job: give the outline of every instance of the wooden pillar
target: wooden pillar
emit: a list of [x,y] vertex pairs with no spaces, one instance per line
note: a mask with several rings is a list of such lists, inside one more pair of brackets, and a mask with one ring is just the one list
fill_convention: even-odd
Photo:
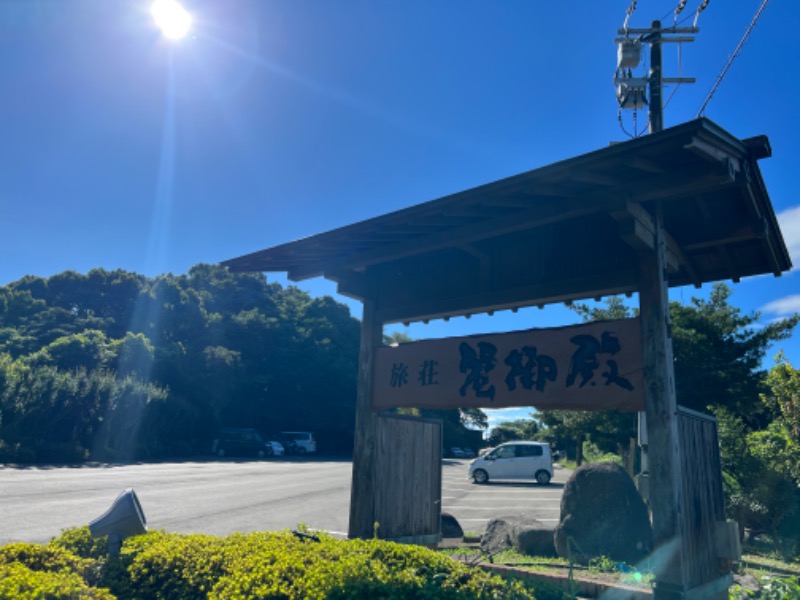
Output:
[[375,518],[375,509],[376,479],[375,475],[377,415],[371,408],[371,400],[373,384],[373,361],[375,349],[382,344],[383,325],[376,320],[374,304],[371,300],[365,300],[363,306],[355,419],[355,429],[349,524],[349,538],[372,538]]
[[686,568],[681,559],[681,534],[683,530],[684,512],[682,505],[683,493],[673,361],[666,268],[663,217],[659,206],[654,217],[655,233],[653,251],[642,251],[639,258],[640,313],[641,321],[645,386],[645,396],[650,478],[650,503],[652,514],[655,551],[652,556],[656,579],[654,594],[655,600],[682,598],[687,588]]

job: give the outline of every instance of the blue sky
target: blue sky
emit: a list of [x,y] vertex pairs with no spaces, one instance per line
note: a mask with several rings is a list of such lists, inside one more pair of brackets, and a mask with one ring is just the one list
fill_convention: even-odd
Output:
[[[163,38],[149,13],[150,0],[4,0],[0,5],[0,123],[0,285],[30,274],[46,277],[65,270],[122,269],[148,274],[182,273],[198,262],[212,263],[358,221],[532,169],[629,138],[620,126],[612,78],[616,63],[615,35],[624,20],[629,0],[534,2],[527,0],[384,0],[185,0],[194,22],[188,37],[174,43]],[[800,202],[797,187],[800,128],[796,110],[800,40],[789,27],[800,22],[800,2],[771,2],[704,113],[738,138],[767,134],[774,156],[759,163],[795,264],[800,266]],[[695,42],[665,46],[665,76],[696,77],[697,84],[666,89],[665,126],[692,120],[762,1],[712,2],[699,17]],[[558,306],[400,328],[415,338],[562,325],[576,321],[572,312]],[[746,311],[762,311],[762,323],[800,310],[800,278],[796,271],[780,277],[749,278],[734,286],[733,303]],[[677,0],[640,0],[629,24],[641,28],[657,18],[671,25]],[[794,365],[800,365],[800,336],[781,345]],[[299,285],[314,294],[333,293],[336,288],[322,280]],[[672,297],[686,302],[709,289],[673,289]],[[633,113],[625,111],[622,122],[629,133],[634,127]],[[680,16],[691,24],[698,0]],[[642,130],[647,116],[639,112],[636,125]]]

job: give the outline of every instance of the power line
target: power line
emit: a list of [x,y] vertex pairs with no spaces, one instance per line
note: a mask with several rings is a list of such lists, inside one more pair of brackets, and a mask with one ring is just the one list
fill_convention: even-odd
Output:
[[724,77],[730,68],[733,62],[741,52],[757,22],[762,13],[770,0],[762,0],[762,2],[734,51],[729,57],[727,62],[718,76],[714,84],[705,99],[697,114],[697,118],[703,115],[706,107],[721,83]]

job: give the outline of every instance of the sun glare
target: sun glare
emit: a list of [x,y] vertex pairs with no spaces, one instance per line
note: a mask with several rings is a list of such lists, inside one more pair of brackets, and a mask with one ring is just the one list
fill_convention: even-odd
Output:
[[176,40],[184,37],[188,32],[191,26],[192,18],[182,5],[175,0],[155,0],[152,5],[150,11],[157,25],[161,30],[165,37]]

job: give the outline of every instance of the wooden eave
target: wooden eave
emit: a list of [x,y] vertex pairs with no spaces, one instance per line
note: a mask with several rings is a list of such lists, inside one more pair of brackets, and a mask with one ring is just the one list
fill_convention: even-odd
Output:
[[739,141],[708,119],[702,119],[388,214],[222,262],[233,271],[286,272],[293,281],[322,276],[337,282],[341,294],[373,302],[381,322],[410,321],[637,292],[637,252],[653,246],[652,215],[660,204],[667,232],[669,286],[678,286],[771,273],[777,276],[792,267],[757,161],[772,154],[766,136]]

